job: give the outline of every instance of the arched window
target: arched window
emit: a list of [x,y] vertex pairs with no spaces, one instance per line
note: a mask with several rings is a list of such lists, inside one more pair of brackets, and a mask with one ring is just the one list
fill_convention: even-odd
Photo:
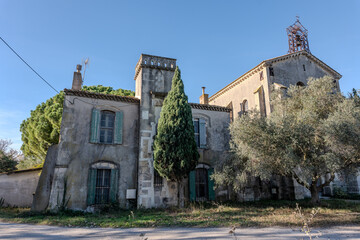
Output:
[[248,101],[246,100],[244,100],[242,104],[242,109],[241,109],[243,113],[246,113],[248,110]]
[[88,184],[88,205],[99,204],[104,204],[116,201],[117,196],[119,175],[119,170],[116,164],[110,162],[104,161],[99,162],[95,163],[90,166]]
[[190,201],[200,201],[215,200],[214,182],[211,177],[212,173],[213,175],[214,169],[209,166],[209,165],[200,163],[196,166],[195,170],[191,171],[189,175],[189,182],[190,190],[189,188],[190,197]]
[[302,82],[301,81],[297,82],[296,86],[299,86],[302,87],[306,85]]

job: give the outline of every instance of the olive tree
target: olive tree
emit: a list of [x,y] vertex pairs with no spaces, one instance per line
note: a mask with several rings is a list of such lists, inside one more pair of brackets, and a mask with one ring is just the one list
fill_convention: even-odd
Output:
[[[329,76],[317,79],[309,79],[307,87],[292,86],[284,93],[272,91],[272,111],[269,117],[264,117],[254,110],[238,119],[230,126],[231,138],[231,148],[234,155],[233,164],[240,167],[240,171],[235,172],[225,168],[214,177],[218,184],[223,183],[231,179],[240,182],[245,182],[247,173],[267,181],[274,174],[293,178],[300,184],[310,190],[313,204],[319,202],[319,190],[328,185],[335,178],[335,173],[345,168],[354,167],[359,162],[360,136],[360,109],[353,99],[346,99],[337,91],[333,80]],[[326,175],[325,181],[320,179]]]

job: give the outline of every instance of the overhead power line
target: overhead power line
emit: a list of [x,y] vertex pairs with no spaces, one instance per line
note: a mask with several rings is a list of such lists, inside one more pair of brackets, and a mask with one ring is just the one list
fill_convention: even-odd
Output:
[[56,89],[47,81],[35,70],[16,52],[1,36],[0,38],[9,49],[24,63],[41,79],[50,87],[56,92],[58,93],[60,92]]

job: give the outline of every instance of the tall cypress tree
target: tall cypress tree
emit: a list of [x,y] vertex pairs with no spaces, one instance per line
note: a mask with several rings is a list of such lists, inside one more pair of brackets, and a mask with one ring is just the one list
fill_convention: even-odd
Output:
[[179,197],[179,206],[183,207],[184,201],[184,192],[183,179],[196,167],[199,156],[194,136],[194,128],[192,118],[191,106],[188,103],[188,98],[185,94],[184,89],[184,85],[181,78],[181,72],[177,66],[172,81],[172,87],[168,94],[164,100],[157,130],[157,134],[154,141],[154,166],[160,175],[168,180],[175,181],[178,183]]

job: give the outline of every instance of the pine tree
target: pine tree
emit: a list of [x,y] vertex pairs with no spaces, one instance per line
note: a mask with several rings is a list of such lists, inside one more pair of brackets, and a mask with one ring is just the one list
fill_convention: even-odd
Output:
[[179,69],[177,66],[172,81],[172,87],[164,101],[159,121],[158,123],[157,134],[154,141],[154,166],[160,175],[168,180],[175,181],[178,183],[179,197],[179,206],[183,207],[184,201],[184,191],[183,180],[196,166],[198,161],[199,155],[194,137],[194,129],[191,108],[188,102],[188,97],[185,95],[183,83],[181,79],[181,74]]

